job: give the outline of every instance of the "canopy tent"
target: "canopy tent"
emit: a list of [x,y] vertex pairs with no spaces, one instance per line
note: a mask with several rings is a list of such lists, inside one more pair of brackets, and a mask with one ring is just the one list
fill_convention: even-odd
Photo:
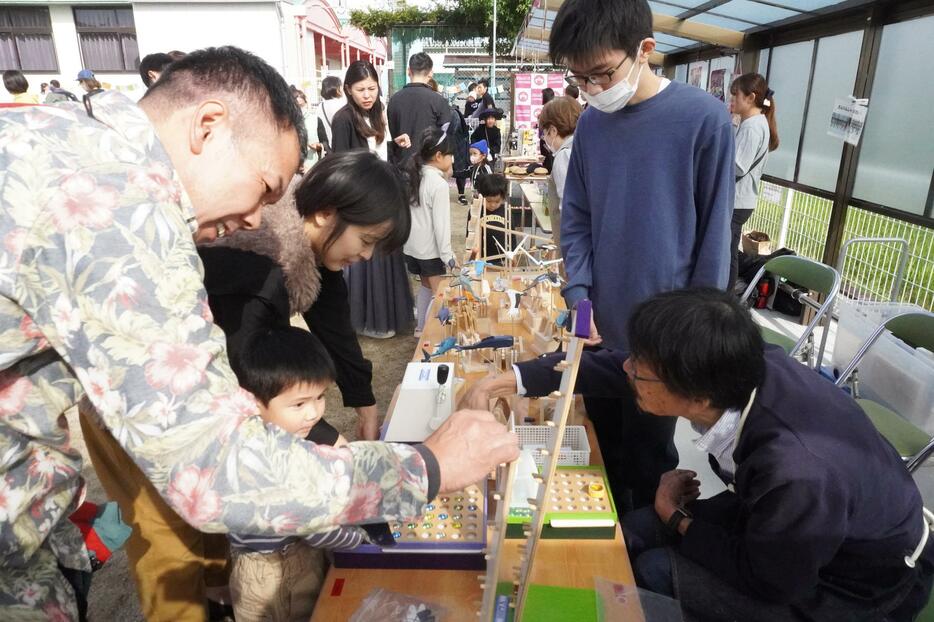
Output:
[[[651,62],[657,65],[664,65],[665,55],[688,51],[712,45],[733,50],[740,50],[746,35],[762,30],[868,3],[872,0],[722,0],[651,0],[649,4],[653,12],[653,27],[657,44]],[[516,39],[512,52],[516,57],[533,61],[547,61],[550,32],[554,19],[564,0],[535,0]]]

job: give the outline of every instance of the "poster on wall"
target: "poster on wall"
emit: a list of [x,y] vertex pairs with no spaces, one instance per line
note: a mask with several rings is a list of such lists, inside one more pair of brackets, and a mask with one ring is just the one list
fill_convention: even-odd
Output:
[[856,146],[861,136],[868,111],[868,99],[856,99],[852,97],[848,99],[836,99],[834,108],[831,115],[830,126],[827,133],[833,137],[841,139],[850,144]]
[[721,101],[721,102],[725,102],[725,91],[726,69],[718,69],[710,72],[709,93]]
[[515,127],[519,129],[525,129],[533,127],[543,106],[543,100],[542,91],[546,88],[551,88],[557,96],[564,95],[564,84],[563,73],[554,73],[518,73],[514,74],[515,86],[514,113]]
[[688,68],[688,83],[691,85],[706,91],[707,83],[707,69],[708,65],[707,61],[701,61],[699,62],[691,63]]

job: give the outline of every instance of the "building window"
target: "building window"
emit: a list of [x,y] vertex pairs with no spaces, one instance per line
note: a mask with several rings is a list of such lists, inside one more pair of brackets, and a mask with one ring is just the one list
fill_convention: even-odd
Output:
[[0,69],[5,70],[14,69],[24,71],[41,71],[58,72],[58,65],[53,43],[49,9],[45,7],[10,7],[0,9]]
[[74,8],[74,17],[80,45],[83,68],[104,72],[117,72],[136,71],[139,63],[139,54],[132,7]]

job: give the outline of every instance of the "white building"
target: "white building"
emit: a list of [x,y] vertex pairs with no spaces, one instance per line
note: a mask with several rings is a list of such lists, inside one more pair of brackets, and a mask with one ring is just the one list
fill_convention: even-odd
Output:
[[[385,42],[371,38],[359,31],[342,25],[326,0],[138,0],[132,2],[111,0],[48,0],[19,4],[0,4],[0,69],[20,69],[30,82],[30,92],[38,92],[42,82],[58,79],[63,87],[78,93],[77,74],[83,68],[91,69],[105,86],[123,91],[135,99],[141,96],[145,90],[137,70],[139,58],[154,52],[189,51],[210,46],[234,45],[253,52],[271,64],[290,82],[314,94],[322,75],[341,74],[351,61],[363,58],[383,68],[387,54]],[[2,89],[0,101],[10,101],[10,96]]]

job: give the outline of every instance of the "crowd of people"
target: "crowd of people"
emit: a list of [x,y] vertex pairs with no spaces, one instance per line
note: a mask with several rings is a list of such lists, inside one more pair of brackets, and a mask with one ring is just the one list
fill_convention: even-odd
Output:
[[[317,107],[261,59],[235,47],[146,55],[138,71],[147,91],[138,104],[103,86],[89,69],[80,71],[81,98],[52,80],[35,96],[21,71],[5,71],[3,84],[20,106],[0,113],[0,451],[0,617],[85,619],[92,558],[72,515],[84,499],[80,457],[71,447],[59,415],[76,405],[93,468],[132,529],[125,546],[144,616],[152,620],[217,620],[229,604],[237,621],[309,619],[326,570],[326,551],[371,542],[385,520],[419,515],[438,494],[464,487],[519,455],[518,440],[488,412],[491,397],[547,395],[558,388],[560,351],[470,385],[458,410],[421,445],[377,443],[379,419],[372,387],[373,369],[357,337],[388,338],[412,328],[420,337],[432,298],[459,267],[452,243],[452,197],[465,206],[468,180],[483,218],[504,219],[511,200],[503,166],[502,117],[485,78],[472,83],[462,112],[440,95],[428,54],[408,58],[408,83],[384,102],[376,69],[369,61],[352,62],[343,78],[324,78]],[[647,1],[565,0],[551,28],[550,52],[556,65],[568,67],[563,95],[546,88],[537,124],[556,244],[562,251],[567,307],[590,298],[595,314],[576,384],[596,433],[639,587],[678,599],[687,620],[911,620],[926,603],[934,574],[934,553],[918,490],[898,456],[847,395],[763,340],[748,310],[733,295],[740,232],[755,206],[768,154],[779,146],[775,94],[760,74],[733,78],[729,108],[703,91],[654,74],[647,62],[656,45]],[[702,500],[696,472],[679,469],[673,434],[678,416],[689,420],[727,492]],[[357,441],[350,442],[325,420],[325,391],[333,384],[358,415]],[[488,257],[507,245],[505,233],[488,228],[470,250],[471,257]],[[294,315],[302,315],[308,330],[290,325]]]

